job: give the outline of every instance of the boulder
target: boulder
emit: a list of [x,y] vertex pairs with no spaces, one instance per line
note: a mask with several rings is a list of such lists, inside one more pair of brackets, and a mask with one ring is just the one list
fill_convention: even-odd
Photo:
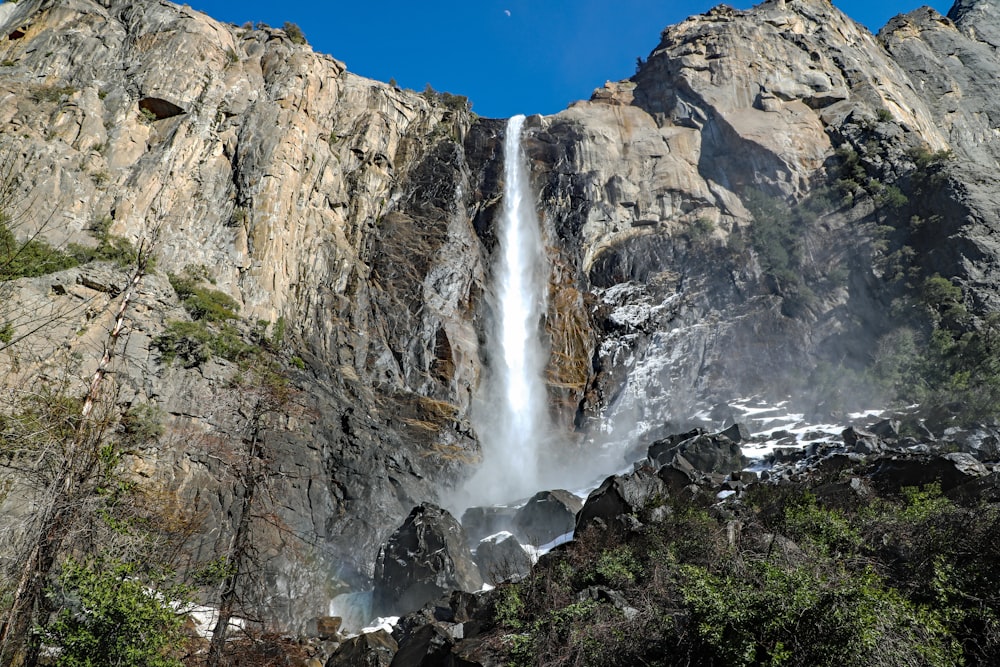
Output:
[[507,664],[491,645],[488,640],[480,639],[467,639],[459,644],[453,651],[450,664],[453,667],[501,667]]
[[873,454],[885,450],[878,437],[872,432],[862,429],[856,429],[853,427],[848,427],[841,433],[846,446],[849,451],[860,454]]
[[743,423],[735,423],[719,433],[736,443],[741,443],[749,440],[752,436],[748,428]]
[[339,649],[328,660],[325,667],[389,667],[393,662],[393,658],[398,648],[397,643],[389,633],[381,629],[371,633],[366,633],[349,639],[342,643]]
[[746,460],[739,445],[726,436],[719,434],[713,435],[701,435],[682,442],[677,446],[676,455],[681,456],[696,470],[703,473],[716,474],[727,474],[733,471],[742,469],[746,464]]
[[577,496],[565,490],[540,491],[528,501],[517,513],[513,521],[513,532],[525,543],[539,545],[547,543],[566,533],[574,531],[576,515],[582,507],[583,503]]
[[673,454],[677,447],[680,443],[706,433],[705,429],[697,428],[690,431],[679,434],[672,434],[661,440],[655,442],[649,446],[647,453],[648,459],[658,465],[664,465],[670,462]]
[[[502,532],[484,539],[478,546],[475,556],[475,561],[484,580],[493,584],[519,576],[524,576],[530,571],[532,563],[530,557],[514,535],[508,532]],[[569,530],[564,532],[569,532],[574,528],[572,523]]]
[[414,508],[402,526],[396,530],[380,550],[375,564],[373,610],[376,615],[399,614],[418,609],[426,603],[454,590],[472,591],[480,589],[483,582],[469,549],[461,526],[448,512],[430,503],[425,503]]
[[468,539],[469,547],[475,547],[482,539],[499,532],[511,530],[514,518],[518,512],[516,508],[501,506],[490,506],[488,507],[471,507],[465,510],[461,518],[461,523]]
[[866,430],[882,439],[894,440],[899,438],[900,434],[901,422],[897,419],[883,419],[869,426]]
[[884,458],[879,460],[871,476],[873,483],[883,492],[897,493],[903,487],[920,487],[933,483],[938,483],[942,491],[947,492],[955,488],[988,475],[989,471],[971,455],[966,453],[953,453],[943,455]]
[[627,475],[608,477],[598,488],[591,492],[577,516],[575,534],[578,535],[589,527],[600,525],[623,532],[635,527],[635,515],[639,514],[655,497],[667,495],[667,488],[663,480],[648,467],[643,467]]
[[[696,429],[683,434],[673,435],[652,444],[648,451],[648,458],[659,467],[674,462],[681,458],[694,469],[701,473],[723,475],[744,468],[746,460],[738,443],[749,438],[750,434],[747,428],[741,424],[735,424],[723,432],[709,435],[702,429]],[[739,440],[734,440],[726,433],[734,435]]]
[[437,667],[445,664],[456,642],[456,638],[451,628],[438,623],[428,623],[417,629],[408,636],[406,640],[400,643],[399,648],[389,667]]

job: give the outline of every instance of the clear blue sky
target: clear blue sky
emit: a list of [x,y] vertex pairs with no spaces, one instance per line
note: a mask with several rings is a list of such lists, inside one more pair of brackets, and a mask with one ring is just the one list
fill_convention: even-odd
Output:
[[[633,74],[637,56],[645,57],[658,44],[660,30],[693,14],[703,13],[719,2],[707,0],[433,0],[425,2],[389,0],[339,0],[320,2],[302,0],[225,2],[221,0],[188,0],[193,7],[221,20],[239,24],[249,21],[281,26],[286,20],[299,24],[313,48],[345,62],[352,72],[383,81],[395,78],[400,86],[421,90],[429,83],[437,90],[468,96],[480,116],[507,117],[516,113],[555,113],[576,99],[585,99],[607,80],[620,80]],[[840,9],[876,33],[891,17],[927,4],[946,14],[953,0],[833,0]],[[730,0],[729,4],[744,9],[756,3],[740,0]]]

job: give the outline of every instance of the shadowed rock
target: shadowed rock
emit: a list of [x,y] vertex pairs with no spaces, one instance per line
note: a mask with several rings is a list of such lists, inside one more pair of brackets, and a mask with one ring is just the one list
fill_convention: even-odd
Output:
[[574,494],[562,489],[538,492],[518,511],[513,521],[514,533],[524,542],[537,545],[549,542],[560,536],[573,531],[575,524],[575,517],[584,504]]
[[373,608],[376,615],[399,614],[418,609],[426,603],[454,590],[474,591],[481,588],[483,582],[469,549],[461,526],[448,512],[430,503],[424,503],[414,508],[402,526],[396,530],[379,552],[375,565]]
[[[512,533],[502,532],[483,540],[476,550],[475,559],[484,580],[494,584],[501,581],[507,580],[515,576],[522,576],[528,573],[531,567],[531,559],[517,539]],[[572,531],[572,523],[570,529],[564,532]]]

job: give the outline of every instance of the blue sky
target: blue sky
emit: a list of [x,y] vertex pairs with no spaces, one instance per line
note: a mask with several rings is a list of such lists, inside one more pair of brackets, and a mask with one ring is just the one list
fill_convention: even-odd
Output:
[[[221,0],[188,0],[193,7],[220,20],[238,23],[262,21],[279,27],[287,20],[299,24],[313,48],[344,61],[352,72],[383,81],[395,78],[400,86],[421,90],[429,83],[436,89],[468,96],[479,115],[502,118],[518,113],[555,113],[576,99],[585,99],[607,80],[625,79],[633,73],[637,56],[645,57],[657,45],[662,28],[713,7],[718,1],[634,0],[435,0],[428,2],[385,0],[338,0],[322,3],[302,0],[225,2]],[[833,0],[840,9],[875,32],[893,16],[927,4],[946,14],[952,0]],[[744,9],[756,3],[730,0],[729,4]]]

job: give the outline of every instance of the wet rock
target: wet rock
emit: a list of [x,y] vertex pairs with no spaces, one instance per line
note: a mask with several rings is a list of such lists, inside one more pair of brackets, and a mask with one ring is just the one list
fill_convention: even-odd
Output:
[[702,435],[680,443],[676,450],[676,455],[682,457],[691,464],[693,468],[704,473],[726,474],[734,470],[742,469],[746,464],[746,460],[739,445],[720,433],[716,435]]
[[665,485],[666,489],[667,495],[680,495],[683,490],[698,481],[699,475],[683,458],[660,467],[657,472],[657,475]]
[[650,445],[647,451],[647,455],[649,459],[658,465],[664,465],[670,462],[672,454],[680,443],[706,433],[705,429],[697,428],[690,431],[679,434],[672,434],[661,440],[657,441]]
[[1000,438],[994,435],[990,435],[983,438],[980,442],[976,452],[977,458],[983,463],[1000,461]]
[[562,535],[572,532],[574,528],[576,515],[583,506],[582,500],[566,490],[553,490],[536,493],[517,513],[513,521],[514,533],[525,543],[539,545],[547,543]]
[[658,496],[665,496],[667,492],[666,484],[647,466],[627,475],[609,477],[589,495],[577,517],[575,531],[576,536],[591,526],[602,525],[610,530],[626,531],[635,527],[635,515],[641,512],[651,500]]
[[450,667],[501,667],[506,664],[494,651],[486,641],[480,639],[464,640],[452,652]]
[[531,569],[531,559],[514,535],[508,532],[502,532],[483,540],[476,549],[475,560],[483,580],[493,584],[516,577],[526,575]]
[[397,643],[389,633],[384,630],[379,630],[375,632],[367,633],[348,639],[342,643],[336,653],[329,658],[325,667],[390,667],[398,647]]
[[469,542],[469,547],[475,547],[482,539],[497,533],[511,530],[514,518],[519,511],[515,508],[500,506],[490,506],[486,507],[470,507],[462,514],[461,523]]
[[843,440],[848,449],[853,452],[867,455],[877,453],[883,451],[884,447],[878,437],[874,433],[861,429],[857,429],[853,427],[848,427],[842,433]]
[[465,536],[459,523],[446,511],[429,502],[414,508],[403,524],[380,550],[375,567],[373,609],[376,615],[398,614],[418,609],[426,603],[454,590],[472,591],[481,588],[483,582],[478,569],[466,544]]

